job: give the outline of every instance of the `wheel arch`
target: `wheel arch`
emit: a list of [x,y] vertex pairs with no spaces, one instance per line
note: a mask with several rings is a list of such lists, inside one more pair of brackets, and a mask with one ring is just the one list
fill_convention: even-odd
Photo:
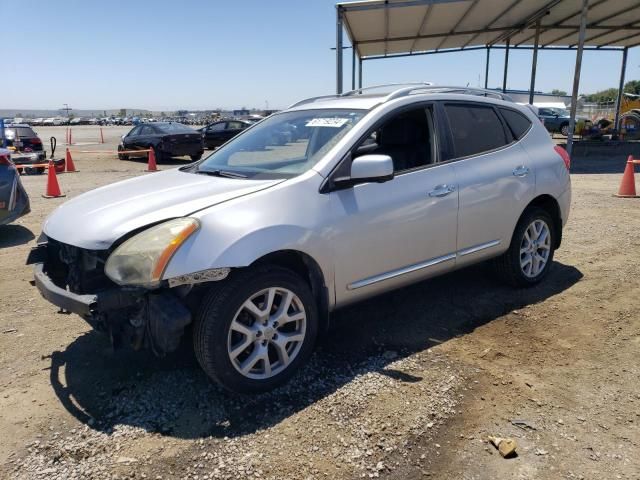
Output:
[[540,208],[546,211],[551,216],[556,237],[554,248],[557,249],[560,247],[562,238],[562,218],[559,204],[555,198],[548,194],[542,194],[533,199],[527,206],[523,212],[520,218],[524,215],[527,210],[534,207]]
[[303,278],[310,286],[317,305],[320,323],[318,331],[321,334],[325,333],[329,326],[329,312],[330,308],[329,289],[325,280],[323,272],[316,260],[308,254],[298,250],[288,249],[269,253],[255,260],[250,266],[270,264],[268,265],[276,265],[291,270]]

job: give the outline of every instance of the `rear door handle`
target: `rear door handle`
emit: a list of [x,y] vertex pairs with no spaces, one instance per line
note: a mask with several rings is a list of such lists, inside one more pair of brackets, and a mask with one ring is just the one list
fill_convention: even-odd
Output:
[[519,166],[512,171],[513,175],[517,177],[525,177],[530,172],[529,168],[523,165]]
[[456,190],[455,186],[443,184],[444,185],[439,185],[429,192],[428,191],[428,196],[431,197],[443,197],[447,195],[448,195]]

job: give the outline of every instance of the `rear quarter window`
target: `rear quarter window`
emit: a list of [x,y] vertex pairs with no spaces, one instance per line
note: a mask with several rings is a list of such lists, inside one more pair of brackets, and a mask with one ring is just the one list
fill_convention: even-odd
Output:
[[513,135],[516,140],[520,140],[529,130],[532,124],[530,120],[526,116],[519,112],[509,109],[503,108],[499,108],[500,111],[507,124]]
[[456,158],[476,155],[503,147],[508,143],[503,125],[495,110],[491,106],[462,104],[445,104],[445,110],[449,123]]

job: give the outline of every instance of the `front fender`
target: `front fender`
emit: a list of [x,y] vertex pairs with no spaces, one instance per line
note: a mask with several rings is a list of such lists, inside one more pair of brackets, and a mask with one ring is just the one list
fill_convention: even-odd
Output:
[[162,278],[166,279],[214,268],[235,268],[246,267],[268,254],[288,250],[298,251],[312,257],[320,267],[327,287],[333,292],[333,257],[331,249],[331,226],[329,200],[326,196],[317,194],[322,178],[313,171],[306,176],[248,195],[215,206],[193,215],[201,221],[201,228],[180,247],[168,265]]

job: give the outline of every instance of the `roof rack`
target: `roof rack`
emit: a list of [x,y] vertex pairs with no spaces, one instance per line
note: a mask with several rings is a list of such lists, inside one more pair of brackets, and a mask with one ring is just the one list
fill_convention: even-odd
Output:
[[398,90],[392,93],[386,97],[385,101],[389,101],[393,99],[400,98],[412,94],[424,93],[424,91],[429,91],[429,93],[456,93],[480,96],[492,96],[504,101],[514,102],[513,101],[512,97],[499,91],[493,90],[470,87],[449,86],[433,85],[426,85],[428,86],[407,88]]
[[472,87],[446,86],[436,85],[430,82],[407,82],[403,83],[395,83],[376,85],[357,89],[338,94],[313,97],[300,101],[290,106],[290,108],[325,99],[336,99],[351,96],[360,95],[367,91],[388,87],[406,86],[403,88],[399,88],[386,95],[381,103],[384,103],[394,99],[401,98],[413,94],[426,93],[425,91],[432,93],[456,93],[488,97],[489,96],[505,101],[513,102],[512,97],[499,91]]
[[[433,82],[401,82],[399,83],[394,83],[374,85],[369,87],[363,87],[345,92],[339,95],[340,97],[362,94],[362,92],[377,89],[388,87],[411,86],[411,89],[415,89],[417,86],[424,87],[434,86]],[[399,90],[403,90],[405,89],[400,89],[393,92],[394,93]]]

